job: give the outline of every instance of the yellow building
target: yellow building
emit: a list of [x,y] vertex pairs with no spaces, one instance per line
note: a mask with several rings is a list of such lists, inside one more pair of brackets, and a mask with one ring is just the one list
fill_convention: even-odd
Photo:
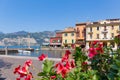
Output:
[[67,27],[69,28],[65,28],[62,32],[62,46],[67,47],[74,47],[76,39],[76,33],[75,28],[71,27]]
[[77,23],[75,28],[76,30],[76,47],[78,47],[82,45],[85,45],[86,32],[86,28],[85,30],[86,26],[86,23]]
[[117,46],[113,41],[114,37],[118,35],[119,33],[120,35],[120,20],[118,19],[105,19],[107,20],[103,20],[98,22],[93,22],[87,23],[86,28],[86,48],[88,49],[90,46],[91,41],[99,40],[100,41],[103,43],[103,46],[112,46],[114,50],[115,48],[116,50]]

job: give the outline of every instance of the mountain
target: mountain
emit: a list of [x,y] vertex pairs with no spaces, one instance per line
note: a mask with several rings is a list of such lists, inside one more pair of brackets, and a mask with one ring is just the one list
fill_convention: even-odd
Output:
[[25,31],[19,31],[17,32],[12,33],[10,34],[21,35],[27,35],[29,33]]
[[55,31],[50,31],[36,32],[31,32],[21,31],[17,31],[19,32],[8,33],[4,34],[0,34],[0,41],[4,40],[5,38],[9,38],[10,40],[13,39],[17,38],[15,39],[20,38],[27,38],[29,33],[30,37],[30,38],[34,38],[37,42],[37,44],[43,44],[41,43],[46,42],[46,40],[50,38],[50,37],[55,35]]
[[4,34],[4,33],[0,31],[0,34]]

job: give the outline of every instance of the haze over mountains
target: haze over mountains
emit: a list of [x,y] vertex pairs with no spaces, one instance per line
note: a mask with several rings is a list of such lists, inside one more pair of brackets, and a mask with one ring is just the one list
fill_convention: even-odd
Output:
[[19,45],[20,44],[19,40],[21,40],[21,44],[27,44],[29,40],[28,39],[28,35],[30,35],[31,40],[30,40],[32,44],[33,42],[33,45],[40,44],[40,45],[45,42],[49,42],[49,38],[52,36],[55,36],[55,34],[57,31],[61,31],[60,30],[56,30],[54,31],[49,31],[37,32],[33,32],[21,31],[10,33],[4,33],[0,31],[0,44],[1,46],[6,45]]

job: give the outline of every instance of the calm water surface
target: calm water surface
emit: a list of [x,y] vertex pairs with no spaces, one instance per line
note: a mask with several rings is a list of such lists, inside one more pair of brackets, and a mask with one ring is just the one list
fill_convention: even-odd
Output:
[[[48,55],[49,58],[61,58],[62,56],[65,52],[66,51],[50,51],[46,50],[48,51],[38,50],[40,51],[35,51],[30,53],[8,53],[8,55],[19,56],[24,56],[37,57],[41,55],[43,53],[47,55]],[[8,48],[27,48],[27,46],[8,46]],[[34,48],[36,50],[36,49],[40,49],[39,46],[31,46],[31,48]],[[5,46],[0,46],[0,48],[5,48]]]

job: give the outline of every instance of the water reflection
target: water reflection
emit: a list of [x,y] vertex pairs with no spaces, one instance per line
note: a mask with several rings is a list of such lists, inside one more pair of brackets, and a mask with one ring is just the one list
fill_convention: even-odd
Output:
[[[51,51],[47,50],[48,51],[43,50],[45,51],[36,51],[29,53],[9,53],[8,55],[22,56],[28,56],[33,57],[37,57],[41,55],[43,53],[47,55],[48,55],[49,58],[61,58],[65,53],[65,51],[63,50],[55,50]],[[74,51],[71,51],[71,53],[74,53]]]

